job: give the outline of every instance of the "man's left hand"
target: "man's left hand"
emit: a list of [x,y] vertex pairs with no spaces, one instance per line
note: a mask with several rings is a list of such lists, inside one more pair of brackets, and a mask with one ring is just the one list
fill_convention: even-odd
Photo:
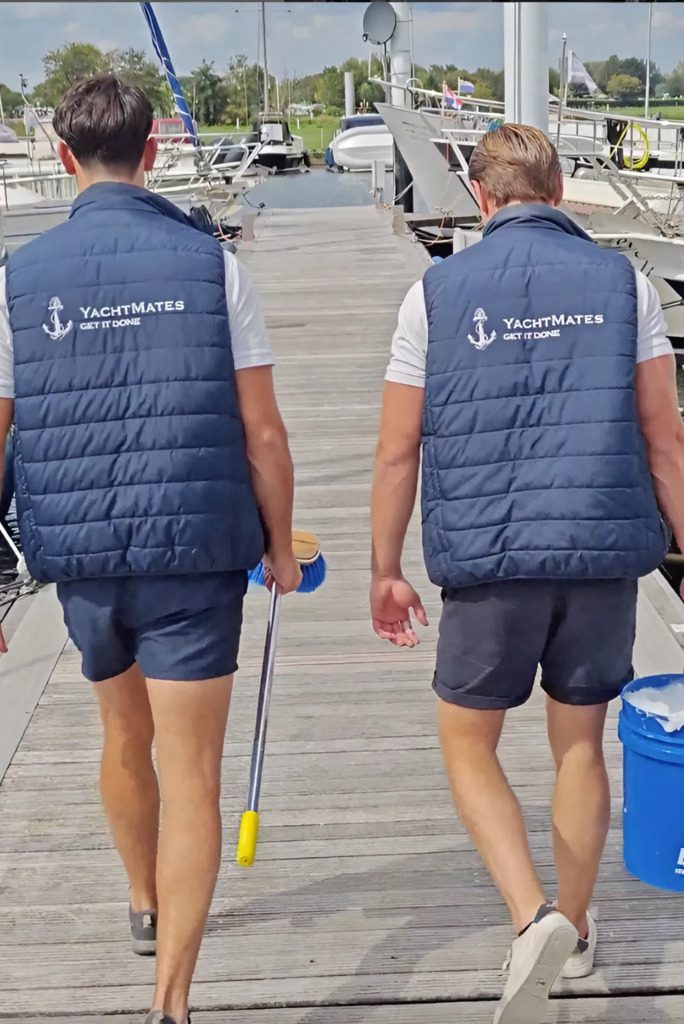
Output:
[[403,577],[393,579],[383,578],[373,578],[371,589],[371,613],[373,629],[381,639],[389,640],[393,645],[413,648],[420,643],[412,625],[410,611],[414,613],[418,622],[427,628],[428,622],[426,613],[419,596],[412,586]]

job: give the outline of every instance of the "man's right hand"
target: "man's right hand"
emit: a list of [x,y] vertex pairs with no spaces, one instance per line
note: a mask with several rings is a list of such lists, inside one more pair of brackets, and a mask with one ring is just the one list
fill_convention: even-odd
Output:
[[295,592],[298,588],[302,580],[302,571],[300,566],[291,551],[281,555],[268,555],[263,559],[266,571],[266,584],[270,590],[275,584],[282,595]]
[[370,600],[372,624],[375,633],[382,639],[388,640],[396,646],[416,647],[420,642],[412,626],[410,614],[412,610],[418,622],[425,627],[429,626],[428,619],[420,598],[414,589],[403,577],[389,578],[381,578],[374,575],[372,579]]

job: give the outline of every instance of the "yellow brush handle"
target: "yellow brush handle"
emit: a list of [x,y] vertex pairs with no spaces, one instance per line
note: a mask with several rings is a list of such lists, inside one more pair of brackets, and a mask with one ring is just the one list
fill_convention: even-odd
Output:
[[242,816],[240,826],[236,857],[237,864],[244,867],[251,866],[254,862],[258,837],[259,823],[259,816],[257,811],[245,811]]

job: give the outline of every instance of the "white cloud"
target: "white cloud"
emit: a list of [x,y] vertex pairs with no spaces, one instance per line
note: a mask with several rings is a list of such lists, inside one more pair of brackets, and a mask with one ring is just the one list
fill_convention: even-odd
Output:
[[229,26],[229,18],[224,14],[210,12],[201,14],[194,14],[186,21],[183,31],[191,38],[206,43],[210,40],[226,37]]
[[314,32],[311,26],[307,25],[294,25],[292,28],[290,33],[293,39],[300,41],[307,41],[314,38]]
[[673,3],[671,4],[653,4],[653,10],[652,25],[654,33],[676,33],[679,40],[684,38],[684,3]]
[[[14,16],[20,21],[29,21],[36,20],[53,19],[63,14],[63,8],[67,5],[59,2],[50,2],[46,3],[36,2],[21,2],[12,4]],[[7,3],[2,6],[9,6]]]

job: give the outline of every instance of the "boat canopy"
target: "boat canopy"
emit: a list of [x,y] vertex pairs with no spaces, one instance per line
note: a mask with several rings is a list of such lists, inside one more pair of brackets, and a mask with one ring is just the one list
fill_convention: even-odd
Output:
[[340,122],[340,128],[342,132],[352,128],[373,126],[385,124],[383,118],[378,114],[356,114],[348,116],[342,118]]

